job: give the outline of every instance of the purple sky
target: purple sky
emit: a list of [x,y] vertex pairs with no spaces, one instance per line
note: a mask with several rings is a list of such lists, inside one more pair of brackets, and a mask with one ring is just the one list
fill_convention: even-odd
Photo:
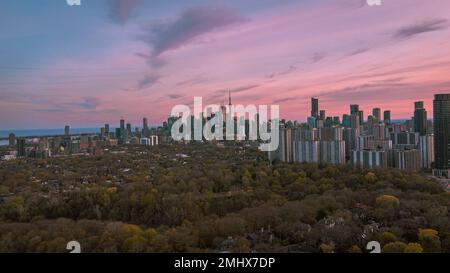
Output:
[[105,123],[117,124],[121,116],[133,124],[141,124],[142,117],[147,116],[152,124],[159,124],[168,117],[172,107],[177,104],[192,104],[194,96],[203,96],[205,103],[223,103],[227,98],[227,89],[232,90],[233,102],[237,104],[279,104],[282,118],[304,121],[310,112],[310,96],[320,97],[320,108],[326,109],[328,115],[340,115],[349,112],[349,104],[360,104],[366,115],[375,107],[392,110],[393,118],[406,118],[412,116],[414,100],[424,100],[431,118],[433,93],[450,93],[450,0],[383,0],[381,6],[369,7],[364,0],[285,0],[208,1],[204,0],[170,1],[119,0],[82,1],[82,7],[68,7],[64,0],[3,0],[0,9],[0,130],[16,128],[54,128],[69,124],[73,127],[98,127]]

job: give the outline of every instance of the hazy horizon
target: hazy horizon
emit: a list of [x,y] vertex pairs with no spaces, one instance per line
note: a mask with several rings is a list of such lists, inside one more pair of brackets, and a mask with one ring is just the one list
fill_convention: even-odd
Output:
[[107,123],[114,124],[122,115],[131,124],[141,124],[143,116],[148,117],[151,124],[159,124],[169,116],[171,108],[177,104],[192,104],[194,96],[203,96],[205,104],[224,103],[230,89],[235,104],[280,104],[281,117],[292,120],[305,120],[310,113],[310,97],[319,97],[321,109],[326,109],[329,116],[341,116],[349,111],[349,104],[359,104],[366,117],[374,107],[392,111],[393,119],[406,119],[413,115],[415,101],[423,100],[430,119],[432,111],[433,93],[450,93],[450,12],[450,2],[443,0],[430,2],[418,0],[383,0],[381,6],[368,6],[364,0],[276,1],[271,0],[217,1],[196,0],[155,2],[134,0],[117,0],[83,1],[80,7],[69,7],[65,1],[45,0],[40,1],[18,0],[4,0],[0,12],[0,89],[0,128],[46,128],[68,124],[75,128],[92,128]]

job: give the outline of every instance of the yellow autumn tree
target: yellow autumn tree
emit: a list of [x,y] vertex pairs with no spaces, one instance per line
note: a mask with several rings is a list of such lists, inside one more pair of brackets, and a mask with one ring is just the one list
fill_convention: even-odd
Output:
[[375,174],[376,173],[370,172],[368,172],[364,177],[365,181],[370,182],[376,182],[377,178]]
[[440,239],[438,235],[438,231],[437,231],[433,229],[419,229],[418,237],[419,241],[425,252],[432,253],[440,252],[441,250],[441,244]]
[[405,247],[404,252],[405,253],[422,253],[423,251],[423,250],[422,246],[418,243],[410,243]]
[[400,203],[399,199],[396,197],[392,195],[382,195],[376,198],[376,205],[379,206],[398,206]]
[[382,249],[382,253],[403,253],[405,249],[407,246],[405,243],[401,242],[393,242],[385,245]]

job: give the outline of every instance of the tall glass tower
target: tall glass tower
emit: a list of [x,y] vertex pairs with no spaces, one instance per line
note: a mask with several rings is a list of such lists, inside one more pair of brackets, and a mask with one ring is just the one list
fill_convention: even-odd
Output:
[[435,147],[435,175],[440,176],[449,176],[450,164],[450,94],[437,94],[435,96],[433,105],[434,109],[434,133],[435,139],[434,143]]

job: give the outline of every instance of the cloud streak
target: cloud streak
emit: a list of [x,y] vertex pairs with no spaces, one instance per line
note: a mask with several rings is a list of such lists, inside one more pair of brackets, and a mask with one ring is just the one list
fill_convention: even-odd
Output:
[[146,30],[146,36],[144,40],[153,47],[152,57],[157,57],[168,51],[175,50],[187,45],[192,42],[195,38],[221,28],[222,28],[246,21],[236,11],[224,8],[208,7],[199,7],[186,10],[176,20],[169,22],[164,22],[150,25]]
[[100,99],[95,97],[85,97],[83,102],[78,105],[82,108],[90,110],[96,109],[100,104]]
[[156,84],[159,83],[160,83],[161,76],[156,74],[148,74],[140,80],[139,79],[138,86],[138,90],[151,87]]
[[403,27],[397,30],[393,33],[392,38],[397,39],[406,39],[424,33],[442,30],[448,27],[448,19],[437,18],[436,19],[426,20],[420,23],[414,24],[409,26]]

